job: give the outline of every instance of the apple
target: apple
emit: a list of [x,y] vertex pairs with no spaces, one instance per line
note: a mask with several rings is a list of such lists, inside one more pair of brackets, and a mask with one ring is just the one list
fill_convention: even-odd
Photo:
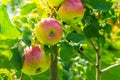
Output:
[[84,15],[84,8],[81,1],[79,0],[65,0],[64,2],[60,7],[58,11],[58,14],[61,19],[65,21],[71,22],[76,21],[78,21],[82,19]]
[[24,60],[23,65],[22,72],[29,75],[34,75],[44,72],[49,68],[50,64],[50,60],[49,56],[46,55],[42,47],[41,47],[37,45],[33,45],[35,46],[26,47],[24,50]]
[[57,7],[61,5],[63,1],[64,3],[64,0],[48,0],[48,2],[49,6],[53,7]]
[[39,22],[38,27],[37,25],[35,30],[36,36],[37,38],[40,42],[41,43],[45,45],[55,45],[62,37],[62,28],[60,24],[56,19],[52,18],[44,18],[46,19],[42,19],[40,23]]

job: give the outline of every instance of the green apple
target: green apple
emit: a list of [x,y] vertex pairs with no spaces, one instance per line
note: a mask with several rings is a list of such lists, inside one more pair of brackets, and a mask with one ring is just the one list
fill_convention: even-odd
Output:
[[37,27],[36,25],[36,31],[35,29],[37,39],[41,42],[40,43],[44,44],[45,45],[55,45],[62,37],[62,28],[60,24],[56,19],[52,18],[44,18],[46,19],[42,19],[42,20],[38,25]]
[[57,7],[61,5],[63,1],[64,3],[64,0],[48,0],[48,2],[49,6],[53,7]]
[[50,59],[48,55],[47,57],[43,49],[43,48],[37,45],[33,46],[31,46],[24,49],[24,61],[23,65],[22,72],[29,75],[34,75],[44,72],[49,68],[50,64]]
[[81,1],[79,0],[65,0],[64,2],[60,7],[58,11],[58,14],[61,19],[65,21],[73,22],[74,21],[78,21],[82,19],[84,15],[84,8]]

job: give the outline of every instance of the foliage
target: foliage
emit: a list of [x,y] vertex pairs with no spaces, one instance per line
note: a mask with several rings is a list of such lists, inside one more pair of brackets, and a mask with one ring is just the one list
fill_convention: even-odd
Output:
[[[63,36],[61,40],[57,43],[58,53],[58,80],[95,80],[95,68],[94,64],[87,58],[90,57],[95,63],[96,61],[96,53],[93,45],[92,42],[100,48],[101,56],[101,68],[103,69],[107,67],[108,66],[116,64],[120,64],[120,47],[119,49],[120,43],[120,13],[117,0],[81,0],[84,6],[84,18],[76,23],[74,22],[72,23],[61,20],[57,12],[58,8],[51,8],[47,3],[45,0],[3,0],[1,1],[0,2],[0,80],[16,80],[20,78],[21,76],[21,70],[23,62],[23,59],[24,47],[36,44],[40,44],[40,42],[36,39],[35,34],[35,30],[34,30],[39,21],[43,18],[47,18],[48,17],[54,13],[53,18],[55,18],[59,21],[62,26],[63,32]],[[119,80],[120,78],[119,74],[120,72],[120,66],[118,66],[114,68],[107,71],[102,74],[102,79],[100,80]],[[32,76],[24,74],[23,76],[23,80],[49,80],[50,74],[50,69],[45,72],[41,74]],[[51,46],[46,46],[45,44],[44,48],[46,53],[54,55],[55,50],[52,50]],[[85,55],[81,53],[84,52],[89,57],[83,56]]]

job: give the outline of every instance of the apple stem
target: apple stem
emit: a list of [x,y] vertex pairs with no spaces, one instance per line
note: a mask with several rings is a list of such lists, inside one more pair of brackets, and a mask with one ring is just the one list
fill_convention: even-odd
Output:
[[51,58],[50,71],[50,80],[57,80],[58,75],[57,62],[58,61],[57,58],[58,53],[57,49],[57,45],[55,45],[51,47],[54,51],[55,52],[54,56],[53,54],[51,54]]

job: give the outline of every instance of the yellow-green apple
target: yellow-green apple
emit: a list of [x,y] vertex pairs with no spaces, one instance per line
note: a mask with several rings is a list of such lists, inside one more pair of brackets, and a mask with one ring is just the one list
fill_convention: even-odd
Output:
[[64,2],[64,0],[48,0],[48,2],[49,6],[53,7],[57,7],[61,5],[62,2]]
[[37,45],[33,45],[35,46],[26,47],[24,50],[24,60],[23,65],[22,72],[29,75],[34,75],[44,72],[49,68],[50,64],[50,60],[49,55],[46,55],[42,47],[41,47]]
[[37,27],[36,25],[36,31],[35,29],[37,39],[41,42],[40,43],[44,44],[45,45],[54,45],[61,39],[62,35],[62,28],[60,24],[56,19],[52,18],[44,18],[46,19],[42,19],[40,23],[39,23]]
[[61,6],[60,7],[58,11],[58,14],[59,16],[62,20],[71,22],[81,20],[83,18],[84,14],[84,8],[82,2],[79,0],[65,0]]

